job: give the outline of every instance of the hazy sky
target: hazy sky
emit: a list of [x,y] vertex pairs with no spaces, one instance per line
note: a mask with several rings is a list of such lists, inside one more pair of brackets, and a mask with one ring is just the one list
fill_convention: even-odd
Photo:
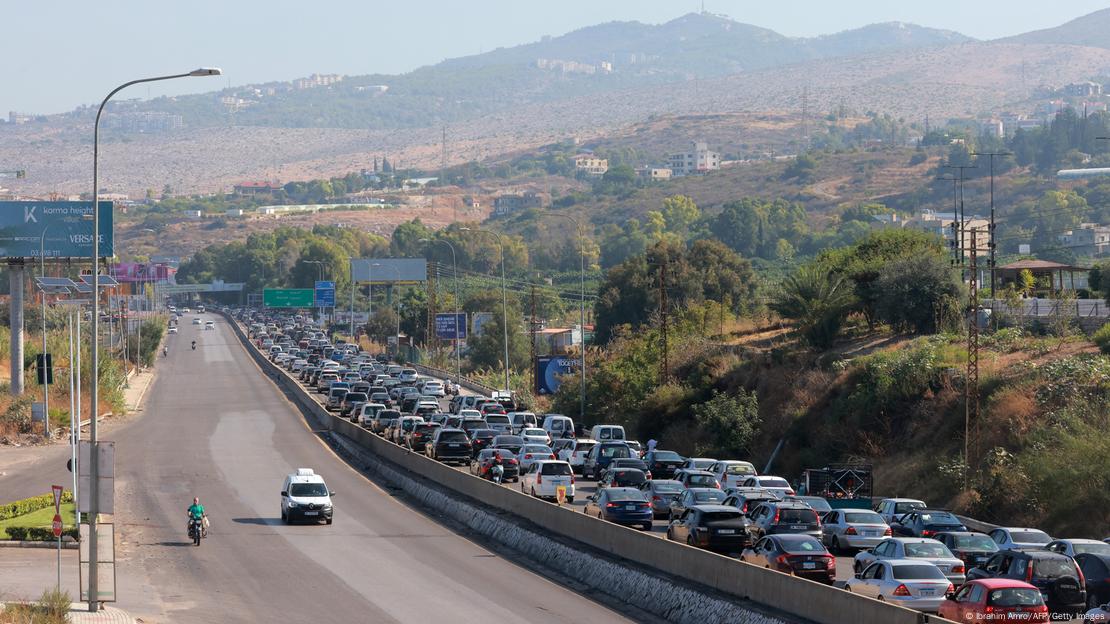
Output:
[[[0,54],[3,61],[0,116],[11,110],[36,113],[59,112],[98,101],[115,85],[137,77],[174,73],[207,64],[224,68],[224,78],[196,78],[135,88],[125,96],[140,97],[211,90],[222,86],[297,78],[314,72],[347,74],[398,73],[448,58],[529,42],[601,22],[628,19],[657,24],[701,8],[699,0],[318,0],[311,2],[284,0],[68,0],[20,1],[4,2]],[[1056,25],[1107,6],[1107,0],[1069,0],[1060,3],[1029,0],[735,0],[705,0],[706,10],[793,36],[827,34],[876,22],[897,20],[955,30],[983,40]]]

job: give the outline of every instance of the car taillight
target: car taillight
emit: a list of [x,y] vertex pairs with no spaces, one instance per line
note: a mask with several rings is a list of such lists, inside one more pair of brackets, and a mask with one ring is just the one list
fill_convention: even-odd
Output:
[[748,504],[746,503],[745,502],[741,510],[743,514],[747,514],[748,512]]
[[653,495],[652,500],[661,502],[662,500],[662,498],[661,497],[657,495]]
[[954,584],[950,583],[946,591],[946,595],[955,593],[955,589]]
[[652,478],[652,473],[649,471],[647,471],[645,475],[645,476],[647,480],[651,480]]
[[836,560],[834,556],[830,555],[826,555],[826,567],[830,569],[836,569]]
[[556,456],[554,454],[550,454],[552,455],[549,455],[549,459],[554,460],[556,459]]
[[573,472],[570,475],[570,482],[572,485],[575,484],[575,478]]
[[776,509],[776,511],[773,522],[777,524],[780,520],[780,510]]
[[884,531],[883,535],[886,536],[892,536],[892,529],[888,526]]
[[930,537],[935,534],[935,532],[931,530],[925,529],[926,530],[922,530],[922,537]]
[[845,535],[857,535],[857,530],[853,527],[849,526],[845,531]]
[[542,483],[542,473],[537,473],[536,482],[538,484]]
[[715,488],[720,489],[722,489],[719,481],[715,480],[714,482]]
[[532,455],[531,454],[527,454],[523,457],[526,459],[531,459],[532,457]]
[[987,614],[991,614],[995,612],[995,607],[991,605],[986,605],[984,608],[984,613]]
[[965,572],[965,567],[962,565],[957,565],[952,567],[951,572],[954,574],[964,574]]
[[789,489],[788,488],[787,493],[789,496],[793,496],[795,495],[795,491],[791,489]]
[[607,509],[608,508],[614,508],[620,506],[616,503],[610,502],[606,504]]
[[[1085,577],[1078,564],[1078,563],[1073,561],[1076,571],[1078,578],[1078,583],[1080,587],[1085,587]],[[1107,580],[1110,582],[1110,579]]]
[[910,592],[905,584],[901,584],[894,590],[893,595],[896,596],[901,596],[906,597],[911,596]]
[[1025,581],[1028,583],[1031,583],[1033,575],[1033,566],[1031,561],[1027,568]]
[[789,557],[786,555],[779,555],[776,559],[777,562],[781,565],[789,565]]

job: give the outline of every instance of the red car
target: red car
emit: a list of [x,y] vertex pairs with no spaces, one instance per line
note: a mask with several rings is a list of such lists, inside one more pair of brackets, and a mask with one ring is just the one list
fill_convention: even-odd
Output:
[[949,620],[960,622],[1008,621],[1019,622],[1049,622],[1049,611],[1039,590],[1031,584],[1016,580],[1000,578],[990,578],[970,581],[963,585],[953,594],[940,604],[939,615]]

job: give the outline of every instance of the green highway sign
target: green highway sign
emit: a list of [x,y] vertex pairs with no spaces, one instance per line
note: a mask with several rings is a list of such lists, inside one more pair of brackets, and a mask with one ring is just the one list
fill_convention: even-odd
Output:
[[314,290],[310,288],[308,289],[264,289],[263,294],[263,303],[265,307],[298,308],[312,308],[314,303]]

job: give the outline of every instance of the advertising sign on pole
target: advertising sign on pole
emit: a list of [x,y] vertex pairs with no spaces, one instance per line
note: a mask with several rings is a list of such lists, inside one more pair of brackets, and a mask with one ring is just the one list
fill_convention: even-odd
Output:
[[[93,205],[91,201],[68,202],[34,201],[2,201],[0,205],[0,259],[21,258],[39,258],[40,250],[43,257],[49,259],[89,258],[92,254],[93,223],[92,218]],[[100,226],[99,254],[107,258],[115,255],[113,235],[113,202],[99,202]]]
[[314,289],[264,289],[263,294],[263,303],[265,307],[302,308],[309,308],[314,307]]
[[554,394],[560,386],[560,376],[573,374],[578,363],[576,359],[560,356],[542,356],[535,359],[535,376],[536,384],[535,393],[540,394]]
[[435,324],[436,338],[443,340],[449,340],[466,339],[467,335],[467,313],[441,313],[436,315]]
[[336,286],[334,281],[316,281],[314,292],[314,307],[320,307],[335,308]]
[[423,258],[351,258],[350,265],[352,280],[357,283],[365,283],[370,282],[378,284],[395,283],[417,284],[427,281],[427,261]]

